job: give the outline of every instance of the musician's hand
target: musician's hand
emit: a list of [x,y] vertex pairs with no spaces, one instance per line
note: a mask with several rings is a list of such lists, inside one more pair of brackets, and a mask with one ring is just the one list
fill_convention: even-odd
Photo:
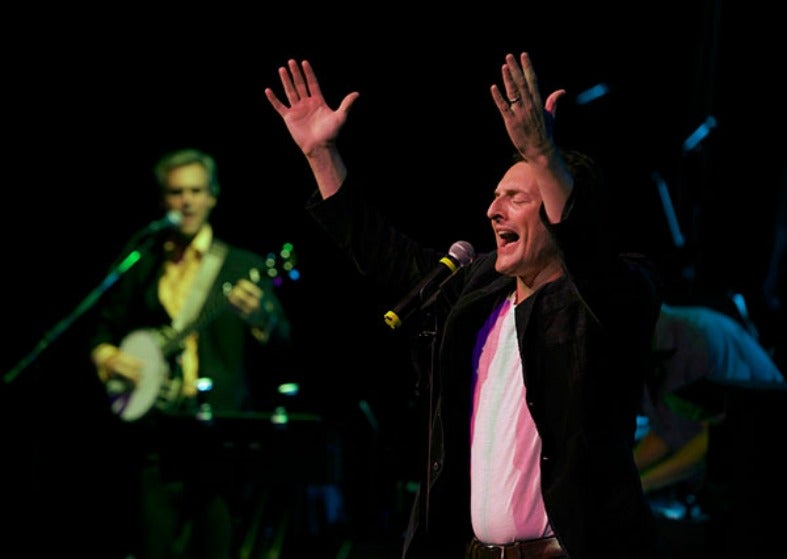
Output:
[[135,384],[139,382],[144,363],[139,359],[123,351],[119,350],[104,361],[103,366],[104,371],[101,376],[107,380],[119,377],[123,379],[131,381]]
[[247,319],[260,309],[263,292],[259,286],[247,279],[240,279],[232,288],[227,297],[234,310],[243,318]]

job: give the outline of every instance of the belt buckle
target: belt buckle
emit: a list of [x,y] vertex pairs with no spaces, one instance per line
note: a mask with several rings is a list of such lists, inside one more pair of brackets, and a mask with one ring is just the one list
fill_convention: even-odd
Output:
[[502,545],[490,544],[482,543],[482,546],[486,549],[488,553],[495,551],[499,552],[499,555],[492,557],[492,555],[487,555],[491,559],[505,559],[506,553],[505,555],[506,547]]

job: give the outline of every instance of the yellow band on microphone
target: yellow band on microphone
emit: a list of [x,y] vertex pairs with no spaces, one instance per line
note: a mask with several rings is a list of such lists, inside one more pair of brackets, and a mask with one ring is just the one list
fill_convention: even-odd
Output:
[[402,323],[398,315],[393,311],[389,311],[385,313],[384,318],[385,321],[388,326],[393,329],[396,329],[401,326]]
[[444,256],[446,257],[441,258],[439,262],[447,266],[451,271],[452,272],[456,271],[457,267],[455,262],[450,258],[448,256]]
[[[395,311],[391,310],[386,312],[384,316],[385,323],[392,329],[397,329],[402,325],[402,321]],[[457,263],[448,256],[444,256],[438,261],[444,265],[453,273],[457,270]]]

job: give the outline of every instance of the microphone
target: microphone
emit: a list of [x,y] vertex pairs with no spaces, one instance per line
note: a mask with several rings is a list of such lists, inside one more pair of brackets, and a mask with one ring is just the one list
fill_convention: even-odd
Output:
[[183,219],[182,214],[176,210],[171,210],[162,218],[152,222],[143,229],[144,234],[153,234],[166,229],[174,228],[180,225]]
[[465,241],[457,241],[450,247],[447,255],[440,259],[437,267],[427,276],[391,310],[385,313],[384,318],[386,324],[393,329],[397,329],[410,315],[431,303],[434,298],[440,291],[445,282],[457,272],[459,268],[472,262],[475,257],[475,251],[472,245]]
[[[122,252],[125,256],[115,262],[111,267],[111,271],[101,286],[104,290],[114,283],[123,273],[140,259],[142,252],[149,250],[161,232],[179,226],[183,219],[182,214],[176,210],[171,210],[162,218],[152,222],[137,231],[126,244]],[[108,383],[109,392],[116,395],[124,393],[124,387],[117,383]],[[125,405],[121,402],[117,405]]]

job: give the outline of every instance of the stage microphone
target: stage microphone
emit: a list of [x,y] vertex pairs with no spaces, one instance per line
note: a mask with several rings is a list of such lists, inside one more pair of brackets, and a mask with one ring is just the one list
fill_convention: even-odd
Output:
[[444,283],[457,272],[459,268],[472,262],[475,257],[475,251],[472,245],[465,241],[457,241],[450,247],[447,255],[440,259],[437,267],[427,276],[391,310],[385,313],[384,318],[386,323],[393,329],[397,329],[411,315],[431,302],[440,291]]
[[144,234],[153,234],[166,229],[174,228],[180,225],[183,219],[182,214],[176,210],[171,210],[162,218],[152,222],[143,229]]

